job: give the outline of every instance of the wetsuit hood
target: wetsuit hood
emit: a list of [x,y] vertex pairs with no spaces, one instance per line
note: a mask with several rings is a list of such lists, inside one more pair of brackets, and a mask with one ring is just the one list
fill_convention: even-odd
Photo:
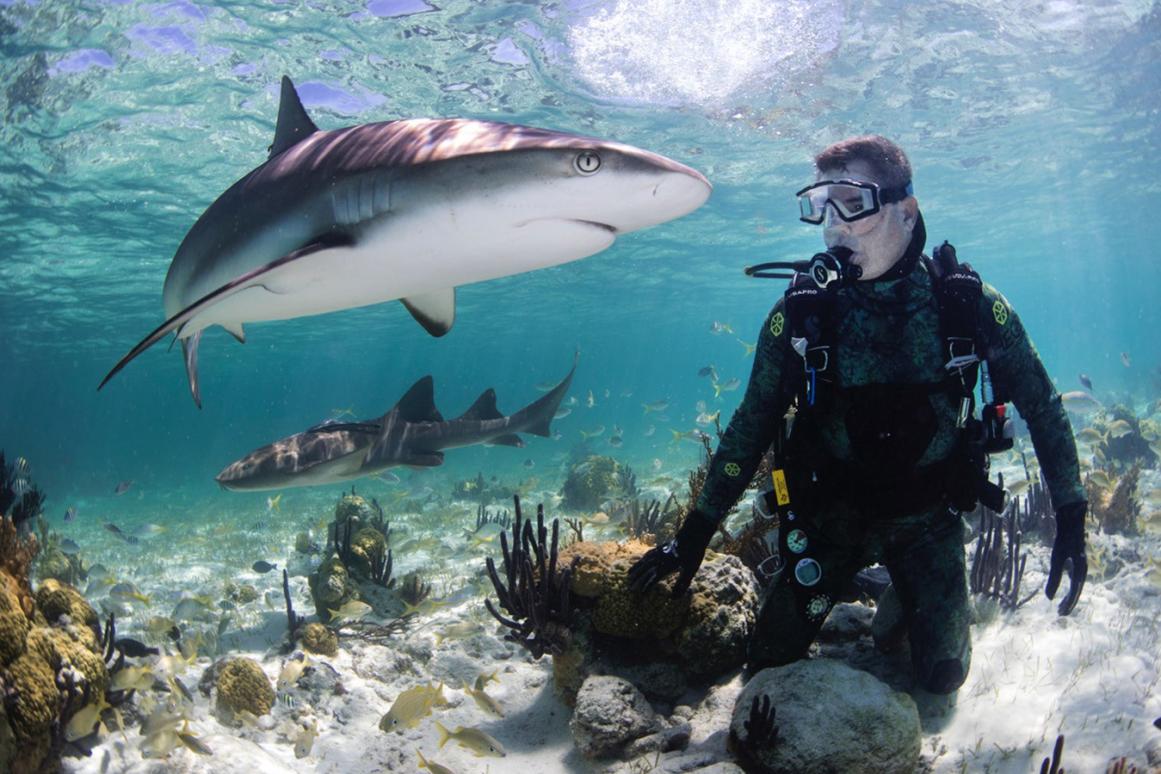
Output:
[[903,255],[891,268],[875,279],[867,280],[868,283],[881,283],[900,279],[909,275],[914,269],[923,251],[926,241],[926,231],[923,217],[921,211],[917,211],[915,224],[912,233],[911,239]]

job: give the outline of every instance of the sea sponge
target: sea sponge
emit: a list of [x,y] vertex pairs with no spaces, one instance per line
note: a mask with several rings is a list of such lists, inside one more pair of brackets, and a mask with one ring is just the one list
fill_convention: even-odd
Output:
[[370,578],[373,565],[381,562],[387,551],[387,541],[382,532],[372,526],[366,526],[359,529],[354,535],[351,542],[350,570],[365,578]]
[[726,671],[744,662],[747,646],[756,624],[759,588],[755,577],[737,556],[709,553],[692,582],[688,614],[677,637],[677,649],[688,672],[696,676],[710,676]]
[[559,552],[558,566],[573,566],[572,590],[576,595],[596,600],[592,615],[594,629],[603,634],[632,638],[656,637],[663,638],[672,635],[683,623],[690,605],[689,594],[673,598],[671,581],[662,582],[642,595],[628,589],[628,569],[650,546],[638,541],[632,541],[622,544],[610,541],[601,543],[581,542],[574,543]]
[[36,562],[36,574],[41,579],[54,579],[68,583],[75,583],[82,575],[79,561],[63,552],[60,548],[54,545],[48,545],[41,553]]
[[592,455],[570,467],[566,480],[561,490],[562,506],[570,510],[596,510],[604,500],[612,496],[625,494],[625,478],[628,470],[610,456]]
[[258,663],[253,659],[241,657],[229,660],[219,670],[215,684],[217,691],[217,708],[230,716],[241,711],[246,711],[258,716],[267,714],[273,706],[275,699],[275,693],[270,681]]
[[574,647],[554,667],[559,689],[566,700],[590,670],[588,647],[577,634],[590,621],[594,640],[601,636],[650,641],[656,655],[668,654],[689,675],[708,678],[727,671],[744,662],[747,644],[755,624],[758,605],[758,583],[738,557],[708,552],[687,593],[674,598],[672,591],[675,575],[667,577],[643,594],[628,589],[628,569],[650,547],[636,540],[622,544],[577,542],[559,551],[558,566],[573,566],[571,591],[580,599],[581,618],[574,626]]
[[244,584],[236,586],[232,583],[227,585],[226,590],[226,595],[233,601],[240,604],[246,604],[254,601],[259,598],[259,593],[256,587],[250,584]]
[[329,621],[331,617],[330,610],[339,608],[351,599],[357,597],[357,586],[351,579],[345,566],[337,554],[333,555],[322,563],[316,571],[310,574],[308,581],[312,597],[318,616],[325,621]]
[[14,737],[14,750],[0,751],[0,761],[7,758],[11,772],[38,771],[50,751],[52,726],[58,719],[60,694],[56,685],[54,672],[38,653],[26,651],[3,671],[3,678],[6,688],[19,698],[6,709],[10,727]]
[[51,578],[43,581],[37,590],[35,596],[37,605],[49,623],[56,623],[61,615],[68,615],[72,622],[86,625],[99,631],[99,616],[79,591],[66,583]]
[[24,611],[21,602],[19,584],[4,570],[0,570],[0,667],[12,662],[24,652],[26,636],[32,625]]
[[0,770],[16,772],[33,772],[53,769],[48,760],[52,747],[54,729],[68,722],[68,716],[61,716],[61,695],[57,677],[67,669],[78,686],[87,685],[90,695],[102,695],[107,685],[108,675],[99,647],[87,625],[71,623],[64,627],[33,626],[27,633],[22,654],[0,670],[0,679],[14,699],[5,706],[7,732],[0,734]]
[[90,694],[97,695],[103,693],[108,682],[108,672],[98,640],[88,625],[71,623],[66,626],[34,627],[26,637],[27,653],[38,655],[47,665],[52,674],[56,674],[66,667],[70,667],[76,681],[90,685]]
[[345,493],[335,507],[335,524],[342,524],[353,517],[357,523],[367,523],[377,514],[372,505],[362,496],[352,493]]
[[305,624],[299,634],[299,640],[305,650],[311,653],[333,657],[337,655],[338,649],[338,638],[336,634],[325,626],[316,622]]

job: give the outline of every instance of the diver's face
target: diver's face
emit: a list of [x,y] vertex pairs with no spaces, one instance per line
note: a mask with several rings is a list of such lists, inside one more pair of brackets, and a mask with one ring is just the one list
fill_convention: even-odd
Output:
[[[915,197],[907,197],[903,201],[882,205],[880,211],[868,217],[851,222],[844,222],[836,213],[833,206],[827,204],[824,225],[824,240],[827,248],[842,246],[853,251],[849,262],[862,268],[863,272],[860,281],[872,280],[881,276],[893,267],[903,255],[910,241],[918,210]],[[845,167],[819,170],[817,180],[851,179],[879,184],[865,162],[857,160]]]

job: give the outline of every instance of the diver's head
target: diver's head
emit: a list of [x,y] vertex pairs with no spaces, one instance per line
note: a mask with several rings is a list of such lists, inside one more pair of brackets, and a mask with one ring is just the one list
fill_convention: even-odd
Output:
[[839,246],[851,249],[850,263],[863,269],[860,281],[874,280],[890,270],[906,253],[918,216],[918,204],[911,189],[911,166],[903,150],[885,137],[871,135],[844,140],[827,147],[815,157],[816,182],[800,191],[799,198],[802,221],[824,225],[824,241],[828,248]]

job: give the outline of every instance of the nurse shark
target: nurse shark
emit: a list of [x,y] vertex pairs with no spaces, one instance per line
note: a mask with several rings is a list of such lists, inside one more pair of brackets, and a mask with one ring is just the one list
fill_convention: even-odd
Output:
[[99,389],[136,357],[171,332],[181,341],[191,393],[200,408],[197,361],[200,336],[206,328],[218,324],[244,342],[243,323],[302,317],[399,299],[431,336],[443,336],[454,324],[456,287],[577,260],[608,248],[618,235],[660,224],[690,213],[707,200],[712,187],[702,174],[666,157],[620,143],[539,128],[472,119],[403,119],[322,131],[310,120],[290,79],[284,76],[274,141],[267,160],[220,195],[190,228],[171,262],[162,291],[166,320],[128,352],[102,380]]
[[334,483],[374,475],[395,466],[431,467],[443,464],[443,450],[478,444],[524,446],[518,432],[549,437],[551,422],[572,381],[576,366],[575,357],[573,367],[564,379],[545,395],[511,415],[503,415],[497,408],[495,391],[489,387],[462,416],[446,421],[435,406],[432,376],[419,379],[391,409],[378,419],[347,423],[331,420],[262,447],[225,467],[215,478],[223,488],[234,490],[264,490]]

